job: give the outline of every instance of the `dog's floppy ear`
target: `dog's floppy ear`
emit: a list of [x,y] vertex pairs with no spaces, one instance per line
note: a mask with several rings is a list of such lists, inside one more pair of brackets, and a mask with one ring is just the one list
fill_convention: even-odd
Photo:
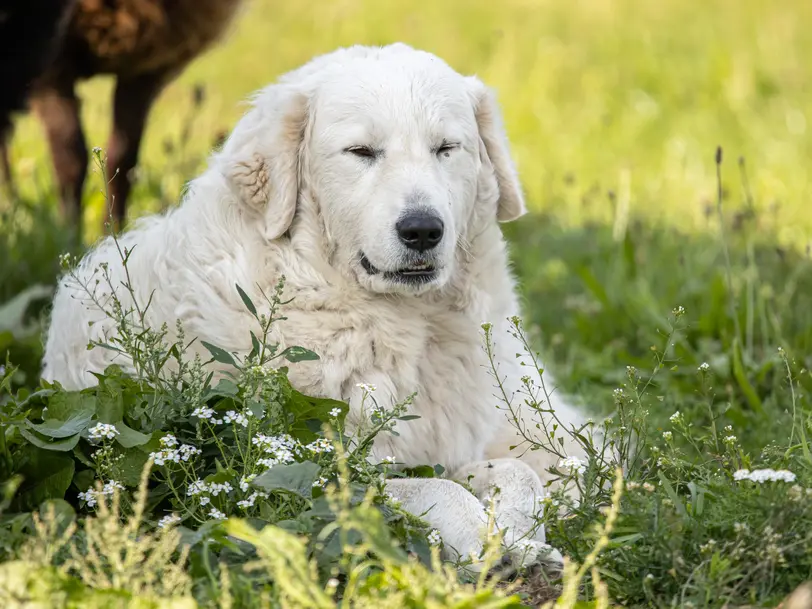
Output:
[[262,90],[253,100],[253,107],[238,124],[225,144],[220,157],[222,170],[229,186],[241,203],[260,215],[264,220],[263,234],[269,241],[278,238],[288,230],[295,215],[298,196],[298,183],[300,152],[308,119],[308,97],[292,84],[285,83],[272,85]]
[[510,154],[508,142],[501,115],[494,93],[476,77],[472,76],[466,78],[479,132],[482,167],[482,171],[492,171],[497,183],[499,194],[497,209],[497,220],[501,222],[512,221],[522,216],[526,211],[523,192],[513,160]]

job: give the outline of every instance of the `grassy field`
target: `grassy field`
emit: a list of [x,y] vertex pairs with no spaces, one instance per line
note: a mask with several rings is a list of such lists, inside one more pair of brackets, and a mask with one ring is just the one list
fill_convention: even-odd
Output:
[[[812,509],[795,497],[812,484],[810,396],[812,392],[812,210],[809,173],[812,144],[811,2],[761,1],[504,0],[500,2],[336,0],[294,4],[271,0],[251,0],[224,43],[196,61],[162,96],[149,123],[131,216],[173,206],[185,181],[196,175],[216,139],[233,126],[246,95],[318,53],[353,43],[380,44],[400,40],[439,54],[459,71],[478,74],[497,90],[533,214],[506,228],[525,301],[525,322],[538,344],[549,351],[559,381],[599,415],[612,415],[620,439],[631,428],[640,443],[640,458],[627,472],[630,484],[612,538],[597,566],[614,602],[630,606],[771,606],[812,575]],[[36,285],[52,286],[67,239],[56,218],[48,158],[39,124],[28,116],[18,122],[12,158],[23,199],[11,205],[0,202],[0,304]],[[13,387],[36,385],[43,299],[31,291],[32,306],[0,308],[0,346],[19,367]],[[610,499],[611,475],[605,472],[582,482],[594,490],[588,501],[548,524],[552,541],[580,564],[595,544],[591,524],[604,520],[596,506]],[[81,86],[89,145],[104,145],[108,133],[110,82],[95,79]],[[797,485],[740,483],[732,472],[756,467],[792,470]],[[86,236],[98,235],[103,200],[96,175],[87,186]],[[594,582],[587,573],[584,596],[594,600]],[[204,87],[204,103],[194,106],[192,90]],[[715,163],[716,146],[724,148],[721,166]],[[13,544],[1,535],[6,553]]]

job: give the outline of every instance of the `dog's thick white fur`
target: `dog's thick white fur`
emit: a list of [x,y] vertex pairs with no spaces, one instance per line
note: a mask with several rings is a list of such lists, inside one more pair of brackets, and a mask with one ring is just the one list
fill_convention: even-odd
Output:
[[[499,223],[520,218],[526,208],[495,97],[478,78],[461,76],[434,55],[396,44],[384,47],[352,47],[321,56],[262,90],[204,174],[192,181],[181,205],[162,216],[144,218],[118,240],[132,252],[128,264],[132,286],[143,305],[154,291],[147,317],[153,326],[181,319],[186,333],[241,355],[251,351],[250,330],[258,330],[235,289],[237,283],[259,304],[283,274],[286,278],[284,320],[275,325],[272,341],[314,349],[321,359],[291,365],[290,380],[302,392],[346,400],[352,405],[348,420],[353,427],[362,424],[360,383],[375,384],[377,403],[386,405],[418,392],[410,410],[421,418],[397,424],[398,435],[380,436],[374,448],[376,459],[391,455],[404,465],[443,464],[449,479],[394,479],[387,488],[411,512],[422,515],[439,530],[447,548],[466,556],[481,551],[486,497],[495,494],[497,525],[507,530],[506,543],[524,554],[523,564],[543,559],[545,530],[532,530],[532,515],[545,491],[540,476],[558,459],[542,450],[520,455],[510,447],[521,443],[500,405],[483,347],[481,323],[493,323],[496,362],[509,396],[518,392],[527,369],[520,366],[522,349],[507,320],[520,312]],[[113,331],[112,323],[73,286],[64,283],[56,295],[46,347],[43,377],[74,389],[96,384],[93,375],[115,360],[111,350],[86,348],[88,342]],[[116,286],[124,277],[118,250],[108,237],[84,258],[77,272],[87,281],[100,263],[107,263]],[[552,400],[558,417],[567,424],[580,421],[577,410],[560,400]],[[402,232],[403,218],[433,225],[434,234]],[[452,480],[470,481],[474,494]],[[567,441],[568,454],[577,454],[577,447]],[[124,288],[117,295],[128,305]]]

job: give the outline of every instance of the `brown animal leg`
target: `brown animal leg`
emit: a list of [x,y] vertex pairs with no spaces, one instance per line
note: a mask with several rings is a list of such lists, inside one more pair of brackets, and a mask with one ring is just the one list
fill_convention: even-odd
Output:
[[114,121],[113,130],[108,146],[108,174],[110,181],[110,199],[108,203],[115,229],[120,230],[125,224],[127,199],[132,186],[131,172],[138,162],[140,145],[145,125],[151,106],[169,79],[167,74],[162,72],[142,75],[134,78],[118,80],[114,98]]
[[37,89],[32,99],[32,105],[45,126],[51,150],[64,216],[75,226],[79,227],[81,218],[81,198],[87,170],[88,153],[80,119],[80,103],[74,91],[74,80],[65,79],[61,81],[45,84]]

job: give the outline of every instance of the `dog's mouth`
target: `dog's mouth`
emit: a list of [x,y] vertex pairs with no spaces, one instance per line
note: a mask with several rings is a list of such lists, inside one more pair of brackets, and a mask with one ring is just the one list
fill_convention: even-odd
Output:
[[361,252],[360,257],[360,263],[364,270],[370,275],[379,275],[387,280],[412,284],[422,284],[427,283],[435,279],[437,275],[437,269],[433,264],[423,261],[417,261],[410,265],[394,271],[382,271],[373,265],[365,255]]

